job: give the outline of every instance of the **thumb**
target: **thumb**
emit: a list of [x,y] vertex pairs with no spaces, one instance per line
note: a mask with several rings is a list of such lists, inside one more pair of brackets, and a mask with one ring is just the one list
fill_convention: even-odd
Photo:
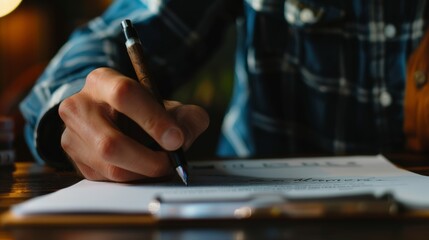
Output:
[[209,117],[206,111],[202,108],[198,106],[194,105],[181,105],[172,109],[172,113],[174,117],[183,130],[185,137],[185,141],[183,147],[185,150],[189,148],[196,139],[208,128],[209,124]]

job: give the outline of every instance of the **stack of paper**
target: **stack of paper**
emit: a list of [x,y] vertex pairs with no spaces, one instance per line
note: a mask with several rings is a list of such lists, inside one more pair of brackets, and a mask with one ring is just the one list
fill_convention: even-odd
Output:
[[116,213],[149,214],[148,205],[156,196],[164,199],[178,201],[224,201],[228,199],[237,199],[257,195],[280,195],[287,198],[337,196],[352,194],[370,193],[378,196],[387,193],[391,193],[397,201],[413,209],[429,209],[429,178],[400,169],[393,165],[382,156],[355,156],[353,157],[334,157],[312,158],[244,160],[193,162],[190,167],[190,184],[187,188],[179,182],[171,183],[124,184],[104,182],[96,182],[84,180],[72,186],[50,194],[29,200],[12,208],[12,213],[17,216],[30,216],[57,213]]

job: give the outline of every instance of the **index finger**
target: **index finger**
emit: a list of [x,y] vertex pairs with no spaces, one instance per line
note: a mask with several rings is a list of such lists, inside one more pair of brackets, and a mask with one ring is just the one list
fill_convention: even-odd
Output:
[[87,78],[86,88],[83,90],[91,95],[98,101],[106,103],[115,109],[115,110],[124,114],[134,121],[141,127],[156,141],[166,150],[174,150],[179,148],[184,142],[184,134],[175,120],[156,100],[147,89],[140,85],[137,81],[127,77],[112,69],[106,68],[100,68],[90,73]]

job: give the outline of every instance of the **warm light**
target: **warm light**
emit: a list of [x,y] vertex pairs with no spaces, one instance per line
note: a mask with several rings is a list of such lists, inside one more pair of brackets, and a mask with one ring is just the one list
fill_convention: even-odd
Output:
[[14,10],[21,2],[23,0],[0,0],[0,17],[2,17],[8,14]]

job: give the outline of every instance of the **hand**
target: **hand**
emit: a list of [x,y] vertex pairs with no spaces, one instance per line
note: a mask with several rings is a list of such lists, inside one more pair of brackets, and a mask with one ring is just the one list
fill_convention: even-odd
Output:
[[155,151],[142,144],[120,130],[124,126],[118,126],[117,122],[118,112],[133,120],[165,150],[175,150],[181,147],[185,149],[189,148],[193,141],[208,127],[209,119],[207,114],[202,108],[192,105],[184,105],[174,101],[165,101],[165,109],[157,103],[153,96],[136,81],[108,68],[99,68],[90,73],[82,90],[78,93],[66,99],[60,104],[59,113],[65,124],[65,129],[62,136],[61,145],[73,162],[75,166],[85,178],[92,180],[105,180],[121,182],[131,181],[149,177],[160,177],[171,173],[171,167],[167,155],[164,151]]

